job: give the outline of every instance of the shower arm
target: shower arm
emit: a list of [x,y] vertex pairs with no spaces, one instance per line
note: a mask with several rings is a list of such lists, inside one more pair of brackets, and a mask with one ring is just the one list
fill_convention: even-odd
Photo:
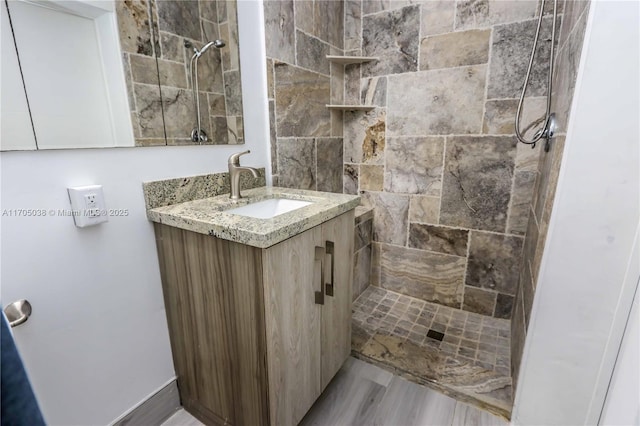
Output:
[[525,139],[519,128],[522,109],[527,87],[533,64],[538,40],[542,23],[545,0],[542,0],[540,8],[540,14],[537,27],[530,59],[521,95],[519,101],[515,121],[515,131],[517,139],[523,144],[532,145],[534,149],[537,142],[542,138],[546,138],[545,151],[549,152],[549,139],[553,136],[555,124],[555,114],[551,114],[551,100],[553,79],[555,42],[557,15],[557,0],[553,0],[553,12],[552,33],[550,55],[548,78],[547,98],[544,122],[543,126],[535,132],[532,140]]

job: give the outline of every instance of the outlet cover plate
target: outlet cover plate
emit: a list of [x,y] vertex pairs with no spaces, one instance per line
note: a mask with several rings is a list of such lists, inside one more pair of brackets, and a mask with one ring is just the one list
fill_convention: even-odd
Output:
[[[108,217],[102,189],[102,185],[89,185],[85,186],[67,188],[72,211],[72,215],[76,226],[82,228],[96,225],[108,221]],[[95,201],[89,205],[90,199]]]

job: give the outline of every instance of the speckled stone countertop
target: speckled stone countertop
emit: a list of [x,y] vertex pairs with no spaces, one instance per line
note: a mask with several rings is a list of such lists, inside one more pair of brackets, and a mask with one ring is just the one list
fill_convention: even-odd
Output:
[[[228,194],[171,205],[147,210],[147,216],[151,221],[248,245],[261,248],[269,247],[318,225],[358,206],[360,202],[359,196],[274,187],[261,187],[242,191],[243,198],[236,202],[231,201]],[[309,201],[314,204],[268,219],[260,219],[224,212],[227,210],[272,198],[282,198]]]

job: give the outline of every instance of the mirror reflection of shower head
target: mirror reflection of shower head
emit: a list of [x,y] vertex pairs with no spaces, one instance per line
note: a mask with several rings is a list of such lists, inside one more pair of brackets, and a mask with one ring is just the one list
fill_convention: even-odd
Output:
[[211,41],[206,44],[199,50],[193,45],[193,43],[187,40],[184,41],[184,46],[187,48],[193,48],[194,54],[198,57],[204,53],[208,49],[212,46],[219,49],[226,46],[226,42],[221,39],[215,39],[217,40]]

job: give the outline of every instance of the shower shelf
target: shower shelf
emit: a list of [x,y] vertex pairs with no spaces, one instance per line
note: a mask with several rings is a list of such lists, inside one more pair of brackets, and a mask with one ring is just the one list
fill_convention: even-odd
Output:
[[333,105],[326,105],[326,107],[330,110],[354,111],[369,111],[375,109],[375,106],[371,105],[335,105],[331,104]]
[[350,56],[339,56],[327,55],[326,58],[331,62],[341,64],[359,64],[379,60],[379,57],[372,57]]

